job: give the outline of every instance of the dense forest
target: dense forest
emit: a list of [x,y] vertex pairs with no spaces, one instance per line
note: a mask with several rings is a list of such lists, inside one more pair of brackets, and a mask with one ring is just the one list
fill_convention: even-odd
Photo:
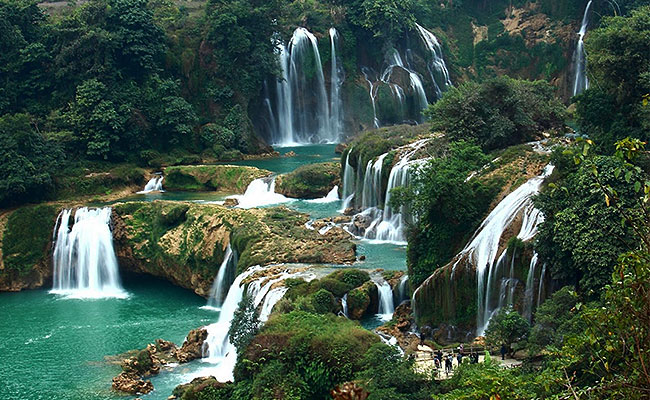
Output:
[[[94,0],[67,2],[0,1],[0,215],[0,274],[24,277],[50,263],[62,218],[57,209],[99,204],[113,207],[109,238],[118,248],[117,259],[137,273],[150,274],[209,298],[211,281],[234,260],[229,284],[242,286],[220,346],[234,345],[232,380],[201,377],[174,390],[174,399],[250,399],[650,399],[650,169],[650,3],[643,0],[595,1],[585,44],[587,89],[573,95],[576,33],[592,2],[501,0],[309,0],[305,1],[219,0]],[[214,199],[128,200],[113,206],[112,194],[126,187],[142,187],[154,172],[164,171],[168,191],[239,193],[272,173],[255,169],[218,170],[223,163],[279,157],[266,129],[270,87],[283,80],[282,50],[298,26],[313,32],[320,58],[308,61],[305,74],[312,79],[320,72],[331,91],[339,57],[343,108],[340,161],[325,157],[281,176],[268,187],[272,195],[326,202],[331,190],[341,204],[335,215],[307,217],[303,209],[253,207],[253,212],[209,204]],[[392,51],[424,66],[415,43],[426,27],[436,36],[449,69],[448,85],[431,96],[437,78],[423,88],[425,108],[414,110],[404,94],[380,73],[376,92],[367,71],[385,66]],[[490,276],[482,299],[481,265],[475,265],[467,251],[501,203],[539,176],[538,187],[528,197],[539,216],[532,235],[524,237],[525,217],[513,216],[495,239],[503,259],[488,261],[487,270],[503,275],[499,306],[490,309]],[[406,263],[403,271],[382,264],[380,272],[350,268],[367,239],[404,244]],[[421,368],[417,345],[454,352],[460,346],[481,348],[481,363],[459,360],[452,375]],[[124,377],[138,382],[160,372],[162,342],[132,354],[121,366]],[[379,276],[399,302],[376,334],[356,321],[382,310]],[[248,267],[300,264],[295,274],[274,271],[267,287],[257,281],[261,273]],[[405,240],[380,237],[378,225],[398,225],[386,217],[389,209],[399,217]],[[267,311],[263,295],[280,287],[284,290]],[[515,368],[502,368],[497,353],[518,361]],[[305,279],[312,263],[331,268]],[[397,80],[417,74],[401,64]],[[341,37],[338,56],[332,54],[336,46],[330,27]],[[222,293],[220,316],[226,315],[227,295]],[[370,225],[369,209],[384,212]],[[410,174],[397,185],[399,166]],[[401,332],[392,342],[379,334]],[[345,185],[349,177],[357,182],[351,192]],[[510,290],[515,279],[529,283]],[[258,292],[243,289],[255,281]],[[207,357],[200,345],[195,358]]]

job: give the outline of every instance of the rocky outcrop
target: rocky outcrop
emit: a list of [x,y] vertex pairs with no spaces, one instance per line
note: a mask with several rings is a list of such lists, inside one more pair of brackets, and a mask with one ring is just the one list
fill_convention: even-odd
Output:
[[287,197],[306,199],[312,199],[325,197],[332,189],[336,185],[340,186],[340,166],[338,162],[327,162],[305,165],[300,167],[288,174],[278,176],[276,180],[276,191]]
[[132,394],[146,394],[154,390],[153,383],[145,378],[158,374],[165,365],[172,363],[185,363],[202,357],[201,350],[204,341],[207,337],[207,331],[203,328],[197,328],[189,333],[182,347],[178,348],[174,343],[162,339],[158,339],[152,344],[147,345],[145,349],[128,352],[120,356],[122,372],[112,379],[112,388],[117,391]]
[[366,400],[369,396],[371,394],[354,382],[347,382],[337,386],[331,390],[331,395],[334,400]]
[[283,263],[350,263],[355,261],[355,246],[349,239],[349,234],[336,226],[323,235],[305,227],[308,216],[283,207],[247,210],[223,207],[219,205],[158,201],[146,203],[140,202],[114,204],[113,226],[114,240],[120,267],[130,271],[158,276],[205,297],[209,295],[212,282],[223,259],[226,247],[230,244],[239,253],[238,273],[250,266]]
[[[199,377],[194,379],[189,383],[179,385],[173,390],[172,395],[167,400],[180,399],[195,399],[204,391],[209,390],[210,394],[221,391],[225,393],[229,393],[228,390],[232,383],[220,383],[212,375],[207,377]],[[231,396],[220,397],[218,398],[227,398]]]
[[366,316],[376,314],[378,311],[378,291],[376,286],[372,281],[368,281],[360,287],[350,290],[347,295],[348,312],[348,316],[350,319],[359,320]]
[[243,193],[249,184],[254,180],[262,177],[269,176],[272,172],[248,166],[222,165],[186,165],[184,166],[172,166],[164,169],[164,186],[166,190],[175,191],[217,191],[231,193]]

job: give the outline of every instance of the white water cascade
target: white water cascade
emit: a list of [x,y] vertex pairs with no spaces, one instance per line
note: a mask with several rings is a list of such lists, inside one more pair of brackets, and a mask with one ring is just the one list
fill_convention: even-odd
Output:
[[435,35],[418,24],[416,22],[416,27],[418,31],[419,35],[430,54],[430,59],[427,66],[436,94],[436,98],[440,99],[443,93],[447,88],[452,86],[448,70],[442,54],[442,48]]
[[409,275],[405,274],[401,277],[398,289],[399,291],[399,301],[400,303],[404,301],[409,299],[408,292],[408,276]]
[[343,130],[343,106],[340,92],[345,78],[344,71],[338,60],[337,53],[337,47],[339,39],[339,35],[336,29],[332,27],[329,31],[330,41],[331,60],[330,81],[330,124],[329,128],[337,138],[341,137]]
[[207,308],[218,310],[220,310],[232,281],[234,277],[238,261],[237,252],[232,250],[231,244],[228,244],[223,260],[213,283],[207,305]]
[[346,156],[345,161],[343,179],[343,186],[342,193],[343,203],[340,212],[345,212],[351,205],[355,195],[355,172],[350,164],[349,159],[349,152]]
[[552,173],[553,165],[548,165],[542,174],[529,180],[503,199],[486,218],[482,223],[467,246],[460,252],[454,265],[453,270],[464,258],[476,268],[477,274],[478,290],[477,335],[482,335],[495,309],[489,303],[494,284],[498,274],[498,267],[505,255],[505,251],[501,254],[500,259],[495,263],[502,235],[518,215],[523,216],[522,227],[517,237],[523,241],[531,239],[535,234],[538,223],[543,220],[541,213],[533,207],[532,198],[538,191],[545,178]]
[[330,203],[335,202],[340,200],[339,195],[338,193],[339,189],[338,185],[335,185],[327,194],[325,197],[316,199],[306,200],[306,202],[313,203]]
[[333,53],[331,69],[333,74],[330,87],[330,98],[328,98],[317,38],[305,28],[299,27],[294,32],[287,47],[281,43],[278,47],[282,76],[277,79],[274,102],[267,98],[266,104],[271,113],[272,144],[284,146],[306,143],[334,143],[339,140],[342,127],[342,103],[340,97],[340,90],[344,76],[335,54],[339,35],[333,27],[330,31],[330,40]]
[[161,175],[157,175],[152,178],[147,183],[142,191],[138,192],[138,194],[144,194],[149,193],[155,191],[162,192],[163,188],[162,184],[164,177]]
[[349,294],[345,293],[343,297],[341,299],[342,311],[343,315],[347,318],[349,318],[348,310],[347,295]]
[[578,33],[579,39],[574,54],[573,58],[575,70],[573,93],[574,96],[579,94],[589,88],[589,81],[586,72],[586,54],[584,48],[584,37],[586,34],[589,22],[589,12],[592,4],[592,0],[589,0],[586,6],[582,21],[580,30]]
[[372,82],[369,75],[372,73],[369,68],[365,67],[361,67],[362,74],[363,74],[365,79],[368,84],[369,88],[369,95],[371,102],[373,110],[373,117],[374,115],[373,123],[375,128],[380,128],[380,122],[377,116],[376,98],[377,94],[377,88],[376,84]]
[[61,212],[58,219],[58,227],[54,227],[55,241],[53,259],[53,288],[51,293],[64,295],[71,298],[124,298],[128,296],[121,285],[118,268],[118,264],[113,245],[112,231],[110,225],[112,209],[110,207],[94,209],[84,208],[75,210],[73,224],[70,228],[70,218],[73,210],[66,209]]
[[235,198],[238,202],[237,207],[245,209],[259,207],[288,202],[292,200],[280,194],[275,192],[276,181],[275,177],[267,177],[253,180],[249,185],[243,195],[237,195],[229,196],[229,198]]
[[[533,308],[535,305],[535,281],[536,269],[538,262],[538,256],[537,252],[534,252],[530,262],[529,267],[526,284],[525,290],[524,311],[524,316],[530,323],[532,319]],[[539,285],[540,287],[542,284],[541,279]]]
[[374,282],[378,290],[379,302],[378,313],[378,317],[384,321],[387,321],[391,319],[394,312],[394,305],[392,288],[385,280],[381,279],[375,279]]
[[[429,139],[422,139],[401,148],[401,154],[398,162],[393,166],[389,175],[388,182],[384,198],[383,210],[378,212],[375,219],[365,232],[364,238],[401,244],[406,244],[406,238],[405,236],[406,226],[410,217],[410,211],[407,206],[402,206],[396,210],[391,206],[391,191],[398,187],[405,187],[409,185],[413,167],[426,161],[428,159],[413,159],[417,152],[425,146],[429,141]],[[381,181],[379,181],[377,186],[381,187]],[[383,164],[383,154],[380,158]],[[364,191],[366,185],[364,181]]]
[[[394,87],[394,84],[390,84],[390,80],[394,69],[397,67],[401,68],[407,72],[409,76],[410,84],[411,88],[416,95],[418,102],[419,110],[423,110],[429,105],[422,81],[417,73],[413,70],[405,65],[400,54],[396,49],[391,49],[386,55],[386,61],[388,65],[382,74],[381,81]],[[399,101],[403,101],[402,97],[397,89],[394,89]]]

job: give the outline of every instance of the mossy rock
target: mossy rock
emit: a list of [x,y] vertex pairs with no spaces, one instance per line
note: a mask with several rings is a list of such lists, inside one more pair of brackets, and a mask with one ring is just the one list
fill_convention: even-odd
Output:
[[51,269],[48,256],[52,238],[52,234],[59,210],[58,206],[50,205],[25,206],[16,210],[7,217],[1,242],[0,279],[0,291],[5,290],[15,291],[25,288],[34,288],[42,286],[51,275]]
[[171,191],[216,191],[232,193],[243,193],[247,187],[253,180],[267,176],[272,172],[249,166],[219,165],[184,165],[182,166],[172,166],[164,169],[164,189]]
[[361,286],[350,291],[347,296],[348,314],[350,319],[361,320],[364,316],[368,316],[376,313],[378,309],[378,293],[376,285],[372,282],[368,281]]
[[301,166],[292,172],[278,177],[276,181],[276,191],[288,197],[294,198],[309,199],[321,198],[327,195],[335,185],[340,185],[340,165],[336,162],[327,162],[305,165]]

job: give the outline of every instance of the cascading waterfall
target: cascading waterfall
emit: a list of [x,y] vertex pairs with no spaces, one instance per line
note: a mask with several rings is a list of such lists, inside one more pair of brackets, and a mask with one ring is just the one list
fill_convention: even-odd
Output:
[[230,244],[228,244],[224,256],[224,258],[221,264],[216,277],[213,283],[207,305],[208,308],[216,309],[220,309],[224,301],[231,283],[235,277],[235,273],[238,260],[237,252],[233,250]]
[[348,309],[347,297],[348,295],[346,292],[342,298],[341,297],[341,302],[343,315],[347,318],[349,318]]
[[431,79],[435,89],[437,99],[441,98],[444,91],[452,85],[447,67],[443,57],[441,46],[435,35],[418,24],[416,22],[416,27],[418,31],[419,35],[430,54],[430,59],[427,65]]
[[545,277],[547,268],[547,264],[545,263],[544,263],[541,270],[539,286],[538,285],[537,302],[538,307],[541,303],[544,286]]
[[[495,264],[501,237],[504,232],[517,216],[523,214],[522,228],[517,237],[522,240],[529,240],[535,234],[537,225],[541,220],[541,215],[532,205],[532,196],[538,193],[539,189],[545,178],[552,173],[553,166],[549,165],[544,170],[543,174],[529,180],[503,199],[486,218],[478,229],[473,238],[469,243],[459,254],[453,268],[464,259],[468,260],[476,268],[477,274],[478,290],[477,335],[482,335],[494,311],[490,306],[489,301],[491,294],[492,286],[490,282],[494,283],[500,261]],[[505,251],[500,258],[504,257]],[[526,221],[536,221],[531,223]]]
[[276,82],[275,103],[269,100],[271,113],[272,140],[274,144],[286,146],[304,143],[323,142],[333,143],[339,140],[342,128],[343,110],[340,95],[340,89],[344,78],[343,71],[336,58],[336,49],[339,35],[333,27],[330,31],[330,39],[332,51],[330,98],[328,98],[317,38],[305,28],[299,27],[294,32],[288,46],[279,45],[278,50],[282,75]]
[[384,153],[377,158],[374,162],[370,160],[367,165],[364,177],[362,196],[362,201],[361,205],[362,209],[367,209],[373,207],[377,207],[381,201],[381,187],[383,163],[385,158],[389,153]]
[[343,82],[345,78],[343,69],[340,65],[337,56],[337,44],[339,40],[339,36],[337,30],[332,27],[329,31],[331,50],[330,92],[330,128],[336,136],[337,138],[341,136],[343,129],[343,110],[341,97],[340,93]]
[[266,206],[290,201],[292,200],[280,194],[275,192],[276,178],[274,177],[267,177],[253,180],[249,185],[243,195],[239,195],[229,196],[229,198],[235,198],[238,202],[237,207],[246,209],[250,208]]
[[74,223],[70,228],[70,218],[73,211],[68,209],[62,211],[58,218],[58,227],[54,227],[55,241],[53,259],[53,288],[51,293],[65,295],[72,298],[103,298],[110,297],[123,298],[128,296],[121,285],[118,268],[118,264],[113,245],[112,231],[110,225],[112,209],[108,207],[95,209],[89,209],[84,207],[76,210],[74,214]]
[[393,292],[391,287],[385,280],[381,279],[375,279],[374,282],[378,290],[379,301],[378,316],[381,320],[387,321],[391,319],[394,312]]
[[400,278],[399,288],[398,286],[399,296],[399,301],[400,303],[409,299],[408,292],[408,275],[406,274]]
[[355,192],[355,172],[350,164],[349,159],[350,155],[349,152],[346,156],[345,160],[343,178],[343,185],[342,194],[343,202],[342,207],[340,211],[343,212],[349,208],[354,198]]
[[144,194],[149,193],[155,191],[163,191],[163,187],[162,184],[164,177],[161,175],[157,175],[150,179],[142,191],[138,192],[140,194]]
[[394,68],[398,67],[403,69],[408,73],[411,87],[417,98],[418,102],[419,110],[423,110],[428,106],[428,102],[422,81],[416,72],[405,65],[400,54],[396,49],[393,49],[386,54],[386,61],[388,65],[382,74],[381,79],[384,83],[389,84]]
[[[412,167],[426,161],[426,159],[422,159],[412,160],[413,156],[428,143],[430,139],[422,139],[401,148],[402,152],[399,161],[392,167],[389,177],[384,199],[383,211],[376,214],[376,217],[372,223],[366,230],[364,238],[385,241],[401,244],[406,244],[405,229],[410,212],[406,206],[401,206],[398,210],[394,210],[391,204],[391,191],[396,188],[408,186],[411,178],[411,171]],[[381,187],[381,179],[377,184]]]
[[586,72],[586,54],[584,48],[584,37],[586,34],[589,22],[589,12],[592,4],[592,0],[589,0],[586,6],[582,21],[580,30],[578,33],[579,39],[573,56],[575,69],[575,74],[573,92],[574,97],[589,88],[589,81]]

